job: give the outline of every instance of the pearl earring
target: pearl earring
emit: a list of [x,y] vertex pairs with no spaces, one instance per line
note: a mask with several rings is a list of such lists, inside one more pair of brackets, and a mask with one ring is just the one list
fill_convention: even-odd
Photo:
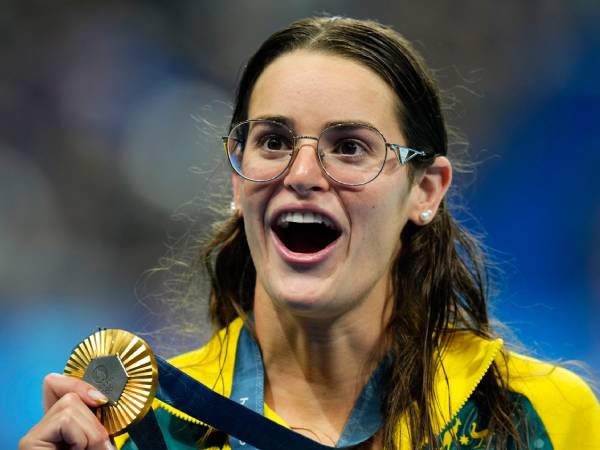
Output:
[[424,223],[426,223],[431,219],[433,212],[432,214],[432,210],[428,209],[420,213],[419,216],[420,220]]
[[231,201],[230,204],[230,211],[233,215],[234,214],[237,212],[237,206],[235,201]]

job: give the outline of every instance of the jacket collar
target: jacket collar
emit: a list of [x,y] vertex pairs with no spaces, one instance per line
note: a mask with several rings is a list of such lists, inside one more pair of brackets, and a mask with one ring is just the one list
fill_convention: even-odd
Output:
[[434,380],[437,421],[439,428],[436,432],[441,432],[453,419],[471,396],[489,369],[503,347],[503,339],[487,340],[467,331],[452,331],[447,344],[440,352],[440,363],[437,368]]
[[[502,339],[489,340],[481,338],[467,331],[452,331],[446,345],[440,352],[440,361],[434,378],[436,422],[434,424],[436,434],[440,433],[453,419],[464,405],[489,369],[503,347]],[[212,338],[207,345],[198,350],[183,354],[169,361],[195,379],[221,394],[229,397],[231,392],[237,344],[243,322],[238,317]],[[173,414],[185,420],[198,423],[195,419],[189,417],[156,399],[157,406],[163,407]],[[406,422],[402,420],[400,426],[403,439],[408,436]]]

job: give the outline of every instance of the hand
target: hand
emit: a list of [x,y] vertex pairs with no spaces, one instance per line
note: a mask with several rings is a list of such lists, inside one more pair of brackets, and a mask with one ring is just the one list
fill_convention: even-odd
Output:
[[111,450],[115,449],[105,429],[90,409],[107,403],[108,399],[92,386],[80,379],[57,374],[50,374],[44,379],[43,392],[44,416],[21,440],[19,444],[19,450],[61,450],[66,447],[70,450]]

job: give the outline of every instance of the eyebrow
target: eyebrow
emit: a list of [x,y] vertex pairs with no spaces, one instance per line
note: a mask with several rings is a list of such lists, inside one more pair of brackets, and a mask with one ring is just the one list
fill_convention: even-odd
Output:
[[264,115],[249,119],[252,120],[265,120],[277,122],[285,125],[292,129],[293,129],[293,127],[294,121],[291,119],[285,116],[279,115]]
[[[294,130],[294,120],[288,117],[280,115],[262,115],[254,118],[251,120],[267,120],[277,122],[282,124],[293,130]],[[366,121],[360,120],[346,119],[348,120],[338,120],[330,121],[324,124],[323,129],[338,125],[361,125],[376,129],[378,128],[371,123]]]

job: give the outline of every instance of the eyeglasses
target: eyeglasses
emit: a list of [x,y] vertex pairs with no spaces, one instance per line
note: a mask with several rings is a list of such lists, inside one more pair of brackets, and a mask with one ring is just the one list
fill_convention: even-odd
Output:
[[382,171],[386,161],[388,149],[393,151],[401,164],[405,164],[415,157],[433,157],[433,154],[386,142],[384,136],[375,128],[364,124],[348,123],[337,124],[324,129],[318,137],[301,135],[297,137],[292,130],[280,122],[260,119],[244,121],[234,126],[228,136],[222,138],[229,162],[234,171],[245,179],[256,182],[267,182],[277,179],[291,166],[298,152],[298,141],[305,139],[317,141],[316,150],[321,169],[329,178],[338,183],[353,186],[363,185],[375,179]]

